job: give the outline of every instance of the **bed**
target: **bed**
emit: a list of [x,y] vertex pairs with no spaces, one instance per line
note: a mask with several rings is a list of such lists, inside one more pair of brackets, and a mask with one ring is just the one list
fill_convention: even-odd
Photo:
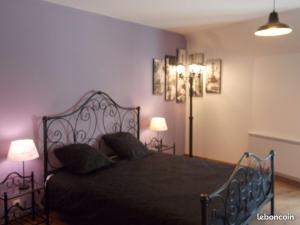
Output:
[[103,134],[121,132],[129,132],[138,139],[140,134],[140,107],[123,107],[117,104],[110,96],[103,92],[97,91],[84,96],[75,106],[62,114],[43,117],[44,137],[44,170],[46,185],[46,206],[47,218],[52,210],[58,212],[67,223],[73,225],[81,225],[85,224],[102,225],[149,225],[153,224],[176,225],[238,225],[247,224],[265,204],[270,203],[271,207],[271,214],[274,214],[274,150],[266,158],[260,158],[253,153],[245,152],[236,166],[181,156],[176,156],[160,153],[152,152],[146,157],[136,160],[119,160],[111,167],[83,176],[73,174],[63,168],[53,154],[53,149],[72,143],[86,143],[94,146],[101,138]]

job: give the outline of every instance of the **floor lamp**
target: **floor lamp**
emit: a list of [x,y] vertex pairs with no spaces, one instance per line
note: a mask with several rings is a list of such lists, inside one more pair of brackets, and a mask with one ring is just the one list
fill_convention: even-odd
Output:
[[203,66],[204,62],[204,55],[202,54],[193,54],[189,56],[189,65],[188,70],[189,68],[188,74],[189,75],[185,76],[185,66],[178,61],[177,69],[177,73],[178,73],[180,77],[183,77],[188,81],[189,85],[189,157],[193,157],[193,100],[192,102],[193,98],[194,91],[193,86],[196,76],[200,77],[200,73],[202,73],[205,71],[205,67]]

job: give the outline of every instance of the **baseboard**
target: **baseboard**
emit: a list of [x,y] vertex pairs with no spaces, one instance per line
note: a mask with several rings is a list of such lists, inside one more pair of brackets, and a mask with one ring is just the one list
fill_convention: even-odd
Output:
[[[300,180],[296,178],[285,175],[281,173],[276,172],[275,177],[276,175],[275,179],[282,182],[295,186],[300,188]],[[236,163],[231,163],[220,160],[213,159],[199,156],[193,156],[193,158],[204,160],[212,162],[225,164],[233,166],[236,166]],[[188,156],[186,153],[185,156]]]
[[296,187],[300,188],[300,180],[296,178],[285,175],[280,173],[276,173],[276,177],[275,179],[282,182],[292,185]]

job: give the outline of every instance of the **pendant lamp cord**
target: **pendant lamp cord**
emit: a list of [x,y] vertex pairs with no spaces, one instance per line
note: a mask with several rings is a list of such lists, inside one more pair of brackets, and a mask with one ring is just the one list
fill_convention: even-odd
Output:
[[275,12],[275,0],[273,0],[273,12]]

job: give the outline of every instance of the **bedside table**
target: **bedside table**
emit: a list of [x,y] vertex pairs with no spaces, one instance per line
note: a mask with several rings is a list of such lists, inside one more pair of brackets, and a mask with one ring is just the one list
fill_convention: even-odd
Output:
[[[26,224],[30,225],[47,224],[48,219],[42,211],[41,207],[37,207],[36,200],[37,195],[41,194],[41,192],[44,192],[44,185],[38,184],[34,182],[34,176],[32,171],[31,176],[26,176],[24,177],[16,172],[8,174],[6,178],[0,183],[0,199],[3,203],[4,208],[3,217],[0,218],[1,225],[18,224],[22,225]],[[19,185],[23,182],[23,178],[28,185],[29,183],[29,188],[24,190],[19,189],[18,185]],[[31,203],[27,206],[26,202]]]
[[149,143],[145,143],[145,145],[149,150],[158,151],[156,152],[161,152],[172,151],[172,152],[174,156],[176,152],[175,143],[173,145],[169,145],[163,144],[162,139],[158,140],[157,138],[152,138]]

